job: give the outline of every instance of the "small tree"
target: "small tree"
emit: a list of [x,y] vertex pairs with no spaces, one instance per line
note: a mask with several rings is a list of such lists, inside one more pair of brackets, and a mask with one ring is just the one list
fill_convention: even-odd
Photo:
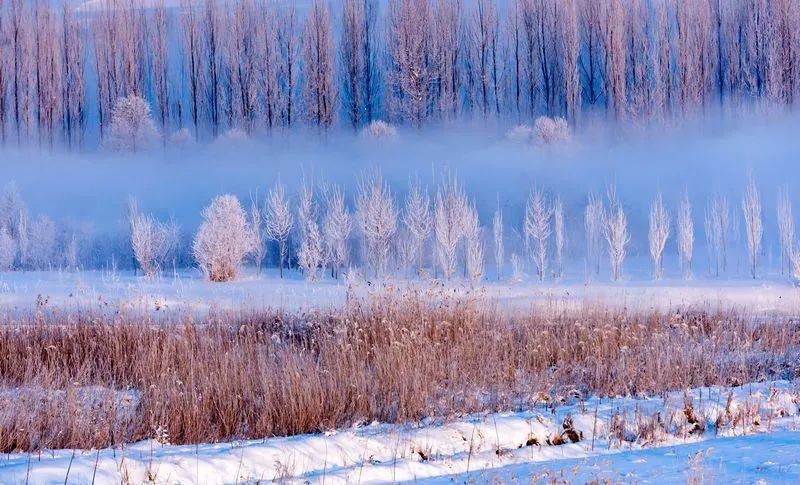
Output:
[[663,272],[663,253],[665,245],[670,233],[670,227],[669,216],[663,202],[662,194],[659,192],[651,207],[649,221],[649,247],[651,256],[653,263],[653,276],[656,280],[661,279]]
[[430,197],[427,192],[422,189],[419,183],[412,183],[406,201],[402,219],[409,236],[409,247],[417,266],[417,270],[421,269],[423,263],[422,258],[423,251],[432,231],[432,222]]
[[157,275],[164,260],[176,243],[174,233],[168,225],[160,222],[151,216],[136,212],[131,214],[129,222],[130,226],[132,250],[137,263],[147,278],[153,278]]
[[365,255],[376,276],[383,275],[387,268],[390,254],[392,237],[397,229],[398,216],[394,200],[388,185],[381,176],[376,174],[361,181],[359,185],[359,192],[357,200],[357,214],[359,226],[365,242]]
[[503,213],[498,198],[497,207],[493,219],[494,252],[495,263],[496,267],[498,280],[503,278],[502,277],[505,253],[503,232],[504,233]]
[[298,264],[308,280],[315,281],[318,276],[318,270],[323,263],[323,250],[322,237],[317,219],[317,209],[312,186],[308,184],[304,181],[301,188],[298,215],[300,238],[300,246],[298,250]]
[[608,248],[608,253],[611,266],[613,280],[618,281],[621,276],[623,263],[626,255],[626,249],[627,245],[630,241],[627,218],[620,202],[618,202],[615,185],[610,185],[607,190],[609,206],[608,213],[604,212],[603,221],[603,229]]
[[462,188],[454,177],[450,176],[444,180],[436,195],[434,205],[434,234],[436,241],[436,249],[438,260],[446,279],[450,280],[455,271],[458,245],[464,236],[463,223],[468,206],[466,197]]
[[753,279],[756,279],[757,260],[760,249],[763,231],[760,196],[754,182],[752,175],[749,175],[744,195],[742,201],[742,208],[748,248],[751,274]]
[[338,279],[340,270],[346,263],[348,258],[347,241],[350,235],[352,227],[352,220],[345,203],[345,198],[343,189],[336,187],[329,192],[325,192],[326,202],[326,211],[324,223],[324,236],[326,259],[331,268],[331,276]]
[[484,253],[482,237],[482,231],[476,206],[470,205],[465,215],[464,228],[466,247],[466,263],[468,276],[470,280],[474,282],[480,280],[483,275],[484,269]]
[[786,262],[793,266],[794,256],[794,249],[795,227],[793,218],[791,201],[787,187],[779,190],[777,200],[777,216],[781,253],[781,274],[783,274]]
[[542,191],[534,187],[530,192],[526,206],[524,224],[523,228],[526,242],[531,257],[537,268],[537,275],[540,281],[544,280],[546,270],[548,241],[551,234],[551,219],[553,211],[547,202]]
[[211,281],[220,282],[230,281],[237,277],[244,258],[251,250],[252,238],[247,220],[247,216],[236,196],[227,194],[214,198],[211,204],[203,210],[202,215],[203,221],[194,239],[193,250],[194,256],[204,275]]
[[588,203],[585,209],[584,216],[584,221],[586,241],[587,261],[590,273],[599,274],[601,254],[601,246],[603,235],[603,221],[604,209],[602,199],[590,193],[588,197]]
[[684,192],[679,205],[677,220],[677,240],[681,264],[684,276],[687,279],[691,277],[692,267],[694,236],[694,227],[691,210],[691,205],[688,194],[688,190]]
[[564,208],[560,197],[557,196],[553,208],[554,234],[556,267],[555,270],[556,274],[556,278],[561,278],[564,273],[564,254],[566,246],[566,234]]
[[12,269],[17,253],[17,245],[13,238],[5,226],[0,226],[0,271],[7,271]]
[[151,116],[151,109],[146,100],[136,95],[125,97],[119,97],[113,109],[108,139],[106,141],[108,147],[115,150],[136,152],[141,149],[151,146],[158,140],[159,134],[157,127]]
[[270,239],[277,242],[279,247],[279,272],[280,278],[283,278],[283,270],[287,255],[287,242],[293,226],[293,218],[291,209],[282,184],[278,182],[269,193],[265,205],[264,209],[266,221],[266,233]]

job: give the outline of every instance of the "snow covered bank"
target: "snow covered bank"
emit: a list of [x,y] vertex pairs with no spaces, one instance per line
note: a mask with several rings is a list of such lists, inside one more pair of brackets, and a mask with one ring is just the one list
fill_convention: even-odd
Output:
[[[88,309],[126,309],[155,312],[170,310],[206,311],[213,308],[221,310],[278,308],[289,311],[300,311],[341,307],[346,301],[348,288],[361,295],[377,291],[382,287],[442,288],[442,282],[424,281],[389,280],[379,285],[361,280],[346,282],[342,279],[307,282],[297,273],[291,273],[288,279],[279,279],[276,271],[266,271],[259,277],[249,273],[237,281],[221,284],[204,281],[197,271],[187,270],[151,281],[126,271],[116,272],[90,271],[66,272],[0,272],[0,311],[30,310],[44,303],[48,308],[63,310]],[[479,293],[504,307],[527,308],[533,303],[549,303],[560,307],[577,308],[587,305],[597,305],[642,310],[687,307],[718,309],[738,308],[754,312],[800,313],[800,291],[785,279],[775,278],[756,281],[749,279],[717,280],[713,279],[645,281],[635,280],[615,284],[603,281],[589,282],[574,278],[558,282],[535,283],[531,282],[514,283],[489,281],[474,286],[464,282],[447,283],[452,294]]]
[[10,454],[0,458],[0,482],[5,483],[213,483],[237,483],[284,479],[301,482],[374,483],[434,479],[445,481],[468,479],[562,476],[580,481],[598,474],[614,479],[686,479],[688,473],[722,473],[730,477],[739,462],[751,478],[800,478],[800,469],[792,458],[800,449],[799,391],[795,383],[777,381],[732,388],[705,388],[650,398],[580,399],[576,395],[564,398],[565,403],[541,402],[530,411],[466,416],[446,423],[424,422],[417,426],[371,425],[319,434],[219,444],[172,446],[168,436],[154,429],[155,439],[115,449],[46,451],[39,454]]

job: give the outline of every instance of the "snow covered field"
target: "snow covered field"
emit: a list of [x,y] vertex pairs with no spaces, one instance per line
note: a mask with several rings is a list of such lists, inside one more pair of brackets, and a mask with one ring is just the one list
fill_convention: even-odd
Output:
[[0,483],[255,483],[274,480],[302,483],[368,483],[421,481],[448,483],[529,480],[546,483],[559,479],[577,483],[598,479],[614,482],[650,482],[719,481],[780,483],[800,481],[800,415],[800,390],[795,383],[777,381],[731,388],[703,388],[671,393],[661,398],[580,399],[566,395],[563,402],[540,403],[528,412],[470,415],[445,423],[426,421],[413,426],[371,424],[314,435],[191,446],[170,446],[168,436],[115,449],[93,450],[49,450],[34,454],[10,454],[0,458]]
[[[205,281],[196,270],[187,270],[151,281],[127,271],[113,272],[96,271],[56,272],[0,272],[0,311],[28,310],[42,304],[50,308],[64,310],[82,308],[147,311],[184,310],[193,311],[278,308],[288,310],[326,309],[343,305],[349,289],[359,294],[377,291],[382,287],[403,287],[412,285],[424,288],[438,286],[443,282],[425,281],[388,280],[377,285],[360,278],[306,282],[298,272],[281,281],[273,269],[256,276],[252,271],[237,281],[222,284]],[[473,285],[463,281],[448,283],[455,293],[477,291],[504,307],[528,308],[534,302],[543,302],[572,307],[594,304],[640,309],[682,307],[704,307],[718,309],[733,307],[761,313],[776,312],[788,314],[800,313],[800,292],[787,277],[773,276],[754,280],[743,277],[728,279],[697,278],[689,281],[669,278],[658,281],[639,278],[613,284],[603,277],[594,282],[576,278],[540,283],[529,279],[519,283],[488,281]]]

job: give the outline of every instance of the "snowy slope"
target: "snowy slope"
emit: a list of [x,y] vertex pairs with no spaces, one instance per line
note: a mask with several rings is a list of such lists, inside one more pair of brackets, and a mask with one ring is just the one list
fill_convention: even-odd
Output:
[[[572,398],[564,405],[541,404],[526,412],[463,416],[443,423],[427,422],[414,426],[376,424],[321,434],[230,443],[180,446],[169,445],[167,436],[121,448],[96,451],[61,450],[32,455],[6,455],[0,459],[0,483],[91,483],[151,482],[160,483],[237,483],[279,479],[295,482],[376,483],[429,480],[439,482],[537,477],[543,480],[556,476],[579,482],[597,476],[617,481],[684,481],[689,477],[729,478],[735,481],[800,481],[800,430],[798,411],[800,393],[793,383],[781,381],[731,388],[705,388],[673,393],[663,398],[636,399],[630,398],[602,399],[592,398],[581,403]],[[654,420],[664,423],[653,431],[647,431]]]

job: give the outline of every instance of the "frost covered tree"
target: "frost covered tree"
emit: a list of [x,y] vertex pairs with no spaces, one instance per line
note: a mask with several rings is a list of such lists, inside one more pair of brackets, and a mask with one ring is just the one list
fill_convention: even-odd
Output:
[[560,197],[557,197],[553,205],[554,246],[555,254],[555,277],[559,279],[564,275],[564,256],[566,245],[566,233],[564,207]]
[[503,213],[498,199],[497,207],[494,214],[493,223],[494,256],[498,280],[502,278],[505,254],[504,243],[504,232]]
[[466,196],[462,187],[454,176],[448,176],[441,184],[436,195],[434,205],[434,232],[436,243],[436,251],[438,262],[446,279],[450,280],[455,272],[459,245],[464,236],[463,222],[468,208]]
[[603,233],[607,243],[607,247],[612,273],[612,279],[617,282],[622,274],[622,269],[626,253],[627,246],[630,241],[630,235],[628,231],[628,222],[623,208],[617,197],[615,185],[610,185],[607,190],[608,202],[608,209],[603,214]]
[[676,224],[677,234],[677,241],[681,267],[685,278],[691,278],[692,267],[694,238],[694,226],[691,205],[689,198],[688,191],[684,191],[679,205]]
[[278,181],[272,189],[271,189],[265,202],[264,213],[265,211],[266,234],[272,240],[277,242],[279,247],[279,272],[280,278],[283,278],[284,265],[287,259],[287,244],[294,222],[291,208],[283,185]]
[[322,237],[318,221],[317,207],[314,198],[314,188],[304,180],[301,186],[298,210],[298,227],[300,235],[300,243],[297,256],[298,264],[308,280],[315,281],[318,277],[318,271],[323,263],[324,252]]
[[356,206],[357,217],[360,230],[364,240],[365,259],[377,277],[384,275],[388,268],[392,238],[397,230],[398,214],[393,196],[387,182],[377,173],[362,179],[359,183],[359,191]]
[[584,224],[586,241],[587,261],[590,273],[599,274],[601,254],[601,247],[603,236],[603,219],[604,209],[602,200],[590,192],[588,198],[588,203],[584,211]]
[[484,249],[482,237],[482,230],[477,209],[474,204],[468,206],[465,216],[464,224],[465,244],[465,251],[467,274],[470,280],[474,282],[480,280],[483,275],[484,269]]
[[132,95],[125,97],[120,97],[116,102],[111,117],[111,122],[108,137],[106,141],[108,147],[115,150],[135,152],[153,145],[160,135],[151,115],[151,109],[147,101],[140,96]]
[[[714,274],[719,277],[720,269],[724,272],[727,272],[727,246],[731,213],[728,199],[724,196],[717,194],[712,197],[708,202],[706,209],[704,226],[709,254],[709,264],[714,261]],[[710,265],[709,272],[712,269]]]
[[252,241],[252,256],[254,265],[258,276],[260,276],[263,262],[266,250],[265,242],[266,232],[263,213],[259,204],[258,196],[257,194],[251,198],[249,212],[248,214],[251,231]]
[[778,190],[777,203],[777,218],[779,233],[779,238],[781,253],[781,274],[784,274],[784,269],[787,262],[790,266],[794,260],[795,228],[791,200],[789,194],[788,188],[783,188]]
[[0,271],[8,271],[12,269],[16,258],[17,250],[17,244],[5,226],[0,226]]
[[161,222],[149,215],[136,212],[131,214],[129,220],[132,250],[137,263],[146,277],[152,279],[157,275],[166,257],[177,242],[174,237],[175,231],[171,229],[169,225]]
[[44,215],[40,215],[30,224],[30,240],[28,252],[28,264],[31,268],[39,270],[45,270],[55,264],[55,260],[58,232],[55,224],[51,219]]
[[340,187],[335,187],[329,191],[325,191],[326,205],[326,211],[324,223],[325,258],[330,266],[332,278],[338,278],[341,270],[347,262],[348,256],[347,242],[352,229],[352,218],[346,207],[344,192]]
[[649,231],[648,236],[650,253],[653,265],[653,276],[656,280],[661,279],[663,272],[663,254],[667,240],[670,234],[670,224],[669,215],[664,205],[662,193],[660,191],[651,205],[649,219]]
[[303,34],[303,52],[304,70],[302,90],[306,114],[309,121],[320,127],[327,128],[333,123],[337,108],[337,101],[336,85],[334,77],[334,56],[333,33],[330,16],[326,2],[322,0],[313,0],[307,16]]
[[252,237],[245,212],[236,196],[228,194],[215,197],[209,206],[202,211],[202,223],[193,241],[193,255],[203,273],[209,281],[222,282],[233,280],[238,276],[243,260],[252,250]]
[[742,209],[745,228],[749,259],[750,270],[752,278],[756,279],[756,274],[758,255],[760,250],[763,232],[763,227],[760,196],[753,179],[749,174],[744,195],[742,199]]
[[430,236],[433,225],[430,198],[427,191],[422,188],[418,181],[410,184],[409,192],[406,198],[402,219],[404,225],[409,237],[410,251],[412,251],[413,260],[417,267],[417,271],[421,270],[423,265],[423,258],[424,250]]
[[550,207],[542,191],[534,187],[531,191],[526,204],[523,228],[526,244],[531,258],[536,266],[538,279],[542,282],[545,277],[547,261],[547,252],[550,236],[552,232],[551,227],[551,219],[553,212],[552,207]]

